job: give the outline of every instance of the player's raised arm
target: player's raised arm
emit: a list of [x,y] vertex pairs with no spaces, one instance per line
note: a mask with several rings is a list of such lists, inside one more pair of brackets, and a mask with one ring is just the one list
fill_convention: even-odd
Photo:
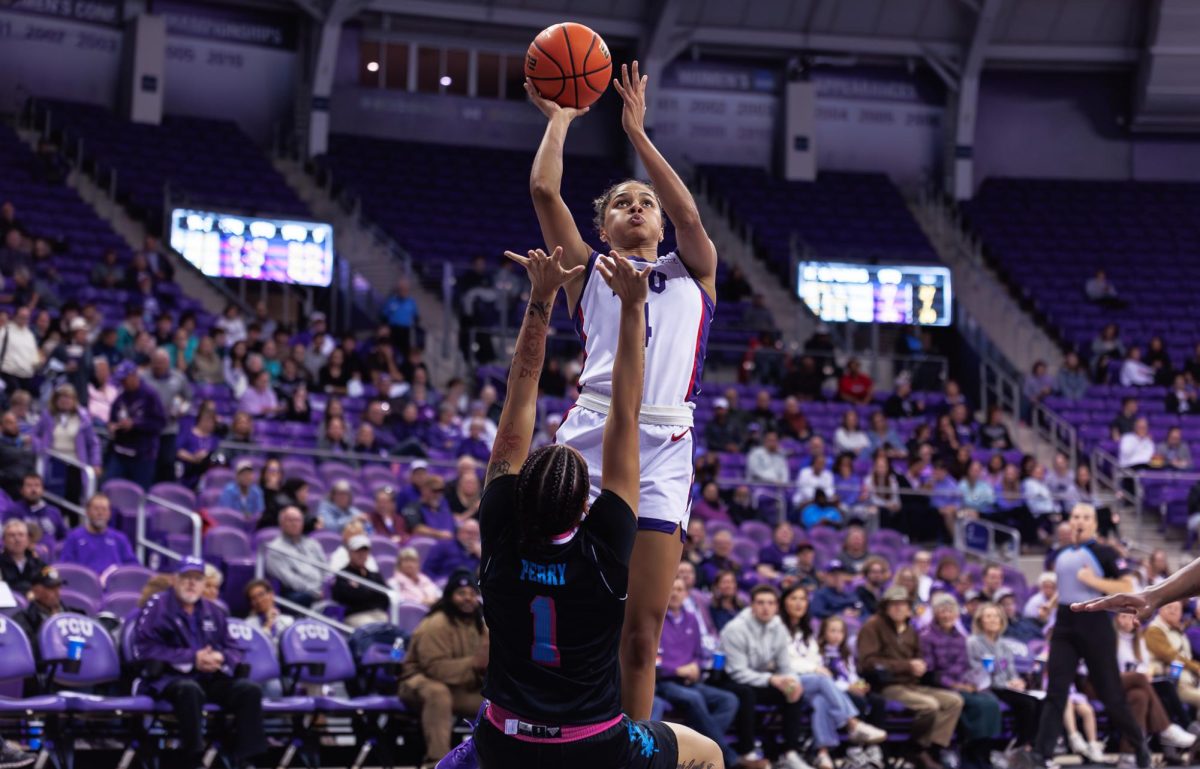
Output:
[[584,269],[582,264],[566,270],[561,263],[562,249],[557,247],[549,257],[540,249],[528,251],[526,257],[506,250],[505,255],[525,267],[531,282],[530,299],[517,339],[516,349],[508,377],[507,391],[485,479],[485,485],[500,475],[517,474],[528,455],[536,419],[538,385],[544,362],[546,339],[551,311],[560,287]]
[[[533,162],[530,177],[530,193],[546,246],[549,250],[562,246],[563,252],[562,264],[567,268],[586,264],[592,249],[584,241],[567,206],[561,196],[561,183],[563,172],[563,150],[569,125],[575,118],[587,113],[588,109],[566,108],[541,96],[528,78],[524,87],[530,99],[548,119],[546,130]],[[567,288],[569,308],[573,310],[578,291]]]
[[645,354],[645,309],[648,292],[648,277],[652,266],[637,270],[629,260],[622,257],[614,251],[611,256],[598,259],[595,267],[621,301],[620,321],[616,356],[613,365],[611,403],[603,434],[601,487],[617,494],[637,514],[640,480],[639,419],[643,389]]
[[614,86],[623,99],[622,125],[640,159],[645,166],[661,202],[663,211],[674,225],[681,259],[709,296],[716,299],[716,282],[717,256],[715,247],[705,231],[694,199],[682,180],[650,140],[644,127],[647,76],[640,74],[638,61],[632,61],[632,74],[629,65],[622,65],[620,79],[614,79]]

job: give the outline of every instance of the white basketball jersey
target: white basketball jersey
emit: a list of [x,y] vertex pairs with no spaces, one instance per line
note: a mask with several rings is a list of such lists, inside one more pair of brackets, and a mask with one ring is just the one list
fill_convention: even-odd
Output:
[[[676,251],[657,259],[649,276],[643,405],[678,406],[691,402],[699,392],[709,330],[715,304],[679,259]],[[581,388],[599,395],[611,396],[612,373],[619,333],[621,302],[594,268],[598,253],[593,251],[588,261],[583,289],[575,311],[575,325],[585,349],[585,362],[580,378]],[[638,270],[650,263],[638,259],[631,259]]]

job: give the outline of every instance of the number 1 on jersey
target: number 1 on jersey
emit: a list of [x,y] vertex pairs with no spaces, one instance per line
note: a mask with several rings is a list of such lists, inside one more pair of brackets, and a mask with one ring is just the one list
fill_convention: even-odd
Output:
[[560,655],[556,645],[557,640],[556,625],[557,620],[555,603],[553,599],[545,596],[538,596],[531,601],[530,608],[533,615],[534,632],[533,633],[532,658],[534,662],[551,667],[558,667],[560,663]]

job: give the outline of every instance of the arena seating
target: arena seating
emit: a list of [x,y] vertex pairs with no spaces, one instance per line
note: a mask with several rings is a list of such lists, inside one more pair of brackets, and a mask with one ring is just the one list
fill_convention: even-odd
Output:
[[104,179],[115,170],[117,195],[154,231],[163,219],[164,189],[169,185],[173,202],[205,207],[228,208],[240,213],[309,217],[308,210],[268,161],[262,150],[231,121],[175,116],[166,116],[160,126],[124,121],[102,107],[58,101],[41,103],[52,129],[63,134],[66,146],[73,150],[76,140],[82,140],[84,163],[100,171]]
[[818,259],[926,264],[939,261],[934,251],[912,217],[898,191],[885,174],[822,172],[815,182],[786,182],[759,168],[707,165],[698,169],[712,194],[727,205],[734,219],[752,227],[754,243],[769,266],[783,279],[790,281],[792,260],[791,241],[793,233],[814,251]]

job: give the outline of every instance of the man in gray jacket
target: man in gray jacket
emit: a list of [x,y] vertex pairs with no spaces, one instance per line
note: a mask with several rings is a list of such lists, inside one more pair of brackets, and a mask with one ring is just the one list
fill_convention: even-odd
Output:
[[176,481],[175,467],[180,416],[188,412],[193,395],[191,384],[182,372],[171,368],[170,356],[164,348],[158,348],[151,355],[149,375],[142,379],[158,395],[167,421],[161,433],[154,477],[157,482]]
[[740,704],[737,727],[738,744],[735,749],[746,759],[759,758],[753,754],[756,722],[755,707],[758,703],[779,706],[783,720],[783,753],[776,765],[782,769],[811,769],[798,753],[802,737],[802,687],[790,657],[790,636],[779,614],[779,597],[774,587],[758,584],[751,593],[751,606],[740,613],[721,631],[721,644],[726,656],[726,671],[729,678],[723,686],[738,695]]
[[280,511],[279,518],[280,535],[268,543],[265,567],[267,575],[279,581],[281,598],[309,607],[322,596],[322,589],[327,573],[312,563],[313,561],[325,563],[327,558],[320,544],[303,536],[304,518],[299,508],[295,506],[287,506]]

